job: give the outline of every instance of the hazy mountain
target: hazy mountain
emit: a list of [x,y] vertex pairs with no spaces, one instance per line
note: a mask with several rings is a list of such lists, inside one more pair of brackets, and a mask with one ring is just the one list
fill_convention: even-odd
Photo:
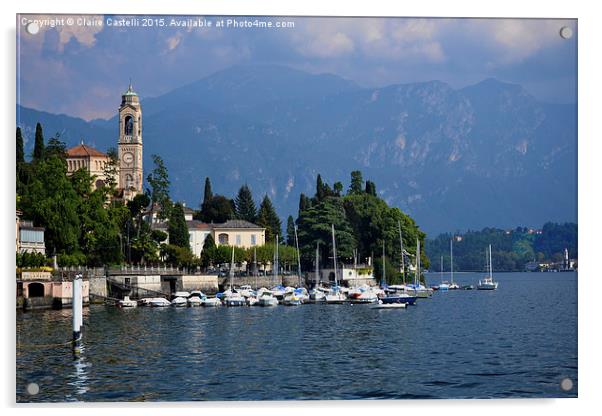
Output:
[[[576,106],[541,104],[519,86],[490,79],[458,91],[439,81],[389,86],[377,89],[360,88],[356,84],[333,75],[313,75],[279,66],[245,66],[230,68],[158,97],[143,100],[145,169],[151,169],[150,154],[162,154],[170,171],[174,198],[184,200],[191,206],[199,206],[205,176],[211,176],[214,191],[232,196],[245,181],[250,185],[257,200],[266,192],[272,197],[281,216],[296,215],[299,193],[313,194],[316,174],[320,173],[331,184],[338,180],[348,186],[350,170],[358,169],[377,184],[377,191],[390,203],[398,206],[416,218],[421,228],[431,233],[489,226],[508,227],[519,225],[539,226],[546,221],[576,221],[577,158]],[[47,137],[57,131],[70,146],[82,139],[102,150],[117,144],[117,119],[86,122],[80,119],[18,108],[18,124],[24,126],[26,137],[31,139],[37,120],[43,123]]]

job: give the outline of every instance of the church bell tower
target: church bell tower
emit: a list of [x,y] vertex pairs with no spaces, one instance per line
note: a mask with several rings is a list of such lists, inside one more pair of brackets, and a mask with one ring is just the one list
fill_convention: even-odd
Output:
[[130,82],[128,89],[122,96],[122,100],[119,109],[119,135],[118,146],[119,168],[119,188],[123,190],[123,196],[125,200],[131,200],[138,194],[143,192],[143,177],[142,152],[143,148],[142,139],[142,113],[138,95],[133,90]]

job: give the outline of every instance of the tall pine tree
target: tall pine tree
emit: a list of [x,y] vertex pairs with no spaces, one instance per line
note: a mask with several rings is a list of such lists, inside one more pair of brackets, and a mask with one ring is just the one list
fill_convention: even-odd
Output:
[[295,223],[293,217],[289,214],[287,221],[287,225],[286,229],[287,235],[287,245],[295,247]]
[[364,186],[363,181],[362,175],[361,171],[352,171],[351,174],[351,182],[350,187],[348,193],[350,195],[358,195],[362,194]]
[[249,187],[245,184],[239,189],[237,197],[235,199],[235,214],[237,218],[248,221],[252,223],[256,222],[257,216],[257,210]]
[[21,129],[19,126],[16,131],[16,163],[18,167],[20,164],[25,162],[24,155],[24,144]]
[[267,195],[265,195],[260,206],[257,218],[257,224],[265,228],[266,228],[266,242],[273,242],[276,235],[282,235],[281,230],[281,222],[275,210],[271,201]]
[[39,121],[36,125],[35,138],[33,156],[33,161],[37,161],[41,160],[44,156],[44,139],[42,127]]
[[176,203],[170,211],[169,224],[168,222],[169,244],[184,248],[189,248],[189,235],[186,223],[182,203]]
[[169,192],[170,180],[169,182],[168,172],[163,160],[159,155],[151,155],[155,166],[152,172],[147,176],[147,180],[151,187],[151,210],[154,211],[154,204],[158,203],[161,210],[158,214],[158,217],[162,219],[166,219],[170,218],[170,213],[172,206],[170,199]]

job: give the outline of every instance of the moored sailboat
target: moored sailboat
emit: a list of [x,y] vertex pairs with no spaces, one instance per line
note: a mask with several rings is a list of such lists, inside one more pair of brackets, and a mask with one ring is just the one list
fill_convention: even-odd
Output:
[[483,279],[479,280],[477,287],[478,290],[495,290],[498,286],[498,282],[493,281],[492,268],[492,249],[490,244],[489,247],[489,275]]

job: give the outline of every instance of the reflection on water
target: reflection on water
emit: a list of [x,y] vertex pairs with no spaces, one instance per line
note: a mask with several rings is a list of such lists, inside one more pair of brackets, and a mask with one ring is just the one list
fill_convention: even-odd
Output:
[[[85,308],[83,349],[79,356],[74,357],[68,344],[71,334],[71,310],[17,313],[17,401],[268,400],[301,399],[545,397],[577,397],[577,277],[572,273],[496,274],[501,287],[496,291],[459,291],[441,292],[405,310],[374,310],[366,305],[305,305],[298,307],[250,308],[150,308],[123,309],[101,306]],[[480,275],[459,274],[456,278],[460,284],[474,284]],[[38,394],[30,397],[24,388],[33,381],[41,387]],[[573,389],[565,393],[559,385],[566,376],[573,380]]]

